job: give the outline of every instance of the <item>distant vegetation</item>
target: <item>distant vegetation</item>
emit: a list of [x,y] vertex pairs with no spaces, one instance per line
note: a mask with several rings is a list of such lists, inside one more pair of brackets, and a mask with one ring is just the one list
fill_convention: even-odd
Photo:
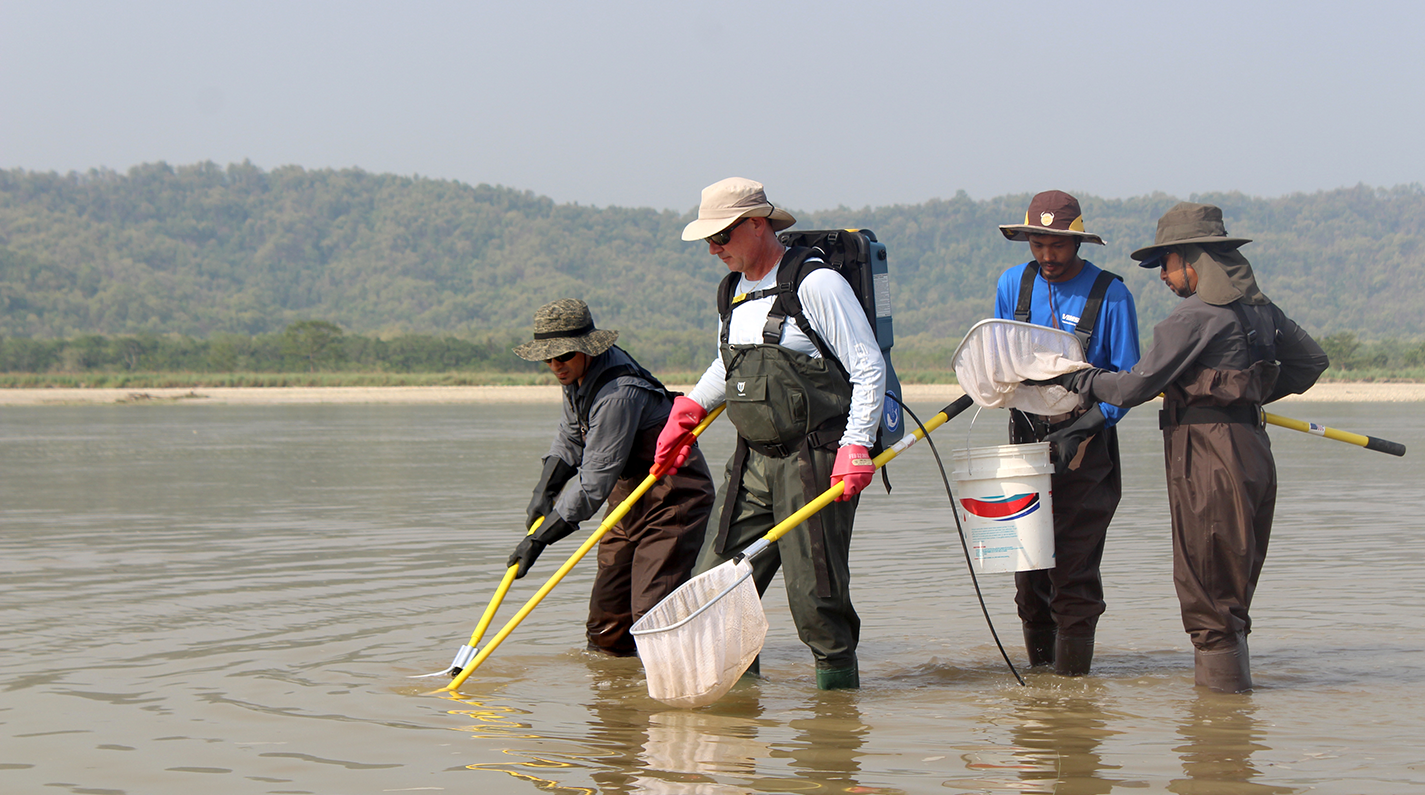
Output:
[[[345,334],[339,327],[324,321],[300,321],[280,333],[252,336],[218,334],[206,340],[179,335],[86,335],[68,339],[46,340],[12,337],[0,338],[0,386],[211,386],[539,384],[555,383],[544,364],[521,361],[509,351],[524,338],[491,334],[477,341],[453,336],[411,334],[385,339]],[[1361,342],[1353,333],[1345,332],[1319,339],[1333,361],[1327,377],[1345,380],[1425,380],[1425,342]],[[635,346],[643,359],[655,362],[654,370],[678,383],[690,383],[707,363],[690,355],[702,344],[703,333],[654,338]],[[942,383],[954,380],[943,364],[954,351],[914,348],[895,355],[898,373],[904,383]]]
[[[698,372],[714,354],[714,286],[725,270],[701,246],[678,239],[690,213],[558,204],[525,191],[347,170],[259,169],[249,164],[172,167],[158,162],[121,173],[52,174],[0,170],[0,369],[7,372],[386,373],[483,372],[538,375],[539,367],[518,360],[508,350],[527,336],[534,309],[556,297],[579,296],[590,302],[600,326],[621,330],[620,343],[656,371]],[[1213,194],[1188,197],[1223,205],[1230,233],[1255,239],[1247,249],[1265,291],[1332,352],[1335,372],[1373,373],[1422,367],[1425,297],[1425,192],[1419,185],[1380,189],[1362,187],[1268,199]],[[1005,268],[1028,259],[1027,246],[1003,241],[996,225],[1022,220],[1028,194],[976,201],[961,193],[949,199],[894,207],[798,212],[799,228],[872,228],[890,250],[898,370],[941,371],[965,329],[991,312],[994,281]],[[1157,217],[1180,198],[1157,194],[1119,201],[1081,195],[1088,228],[1109,240],[1106,247],[1084,246],[1084,256],[1123,276],[1137,298],[1144,343],[1177,299],[1127,254],[1152,240]],[[688,186],[690,209],[701,186]]]

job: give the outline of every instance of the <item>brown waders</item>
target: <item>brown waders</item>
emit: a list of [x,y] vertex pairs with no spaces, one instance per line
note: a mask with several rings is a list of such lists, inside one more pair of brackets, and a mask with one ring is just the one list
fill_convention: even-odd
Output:
[[[1106,608],[1101,575],[1101,565],[1108,528],[1123,493],[1116,427],[1102,429],[1081,444],[1076,467],[1051,477],[1056,565],[1052,569],[1016,572],[1016,602],[1031,666],[1053,665],[1057,674],[1072,676],[1088,674],[1092,663],[1096,623]],[[1032,435],[1017,422],[1011,425],[1011,440],[1018,444],[1033,441],[1071,424],[1074,418],[1043,426],[1040,418],[1023,415],[1035,422],[1035,431]]]
[[[598,551],[598,568],[591,594],[587,626],[588,649],[616,656],[634,656],[637,648],[630,630],[634,622],[689,578],[703,542],[715,495],[709,469],[700,450],[695,445],[678,473],[661,478],[600,541]],[[646,477],[650,463],[636,455],[607,500],[608,510],[615,510]],[[650,434],[655,445],[658,429]]]
[[[1269,441],[1257,403],[1227,403],[1235,395],[1223,390],[1234,382],[1221,371],[1205,370],[1202,377],[1181,387],[1178,383],[1168,389],[1160,421],[1164,435],[1166,472],[1172,524],[1175,588],[1179,599],[1184,628],[1189,634],[1195,649],[1195,683],[1228,693],[1252,689],[1246,636],[1252,631],[1249,609],[1266,556],[1277,494],[1277,478]],[[1243,397],[1255,398],[1265,391],[1258,382],[1240,391]],[[1199,382],[1211,381],[1212,397],[1194,396]]]

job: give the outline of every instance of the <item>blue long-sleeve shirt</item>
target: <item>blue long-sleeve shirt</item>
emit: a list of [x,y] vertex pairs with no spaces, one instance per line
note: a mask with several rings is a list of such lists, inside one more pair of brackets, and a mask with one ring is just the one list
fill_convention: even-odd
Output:
[[[1085,357],[1096,368],[1114,371],[1128,371],[1138,362],[1140,355],[1136,310],[1132,295],[1121,280],[1114,280],[1106,292]],[[1031,302],[1029,322],[1066,331],[1073,332],[1078,323],[1094,283],[1102,269],[1085,260],[1084,266],[1074,278],[1064,282],[1049,283],[1040,275],[1036,275]],[[998,319],[1014,319],[1025,268],[1023,264],[1008,268],[998,279],[995,314]],[[1127,409],[1100,402],[1107,428],[1113,426],[1127,413]]]

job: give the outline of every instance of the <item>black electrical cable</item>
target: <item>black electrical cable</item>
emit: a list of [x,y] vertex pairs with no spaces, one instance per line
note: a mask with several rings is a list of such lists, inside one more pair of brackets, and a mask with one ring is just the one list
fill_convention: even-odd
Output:
[[973,564],[947,473],[930,434],[925,432],[925,426],[910,408],[896,396],[888,392],[885,397],[895,400],[905,413],[913,419],[924,433],[924,439],[929,445],[940,472],[951,507],[967,566],[977,598],[993,639],[1010,671],[1021,686],[1026,686],[1026,683],[1017,671],[1004,648],[994,627],[974,571]]

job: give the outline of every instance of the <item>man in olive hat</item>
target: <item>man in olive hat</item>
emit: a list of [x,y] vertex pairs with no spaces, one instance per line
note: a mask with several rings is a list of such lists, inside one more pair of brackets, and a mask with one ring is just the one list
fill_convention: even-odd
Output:
[[[676,396],[615,343],[617,331],[596,329],[588,306],[578,299],[560,299],[536,311],[533,340],[514,349],[522,359],[545,362],[564,388],[562,417],[528,508],[527,529],[543,517],[535,532],[523,538],[507,563],[519,566],[516,577],[523,577],[546,546],[567,537],[607,501],[610,510],[622,503],[650,472],[658,439]],[[707,465],[694,445],[679,472],[661,478],[601,540],[587,626],[588,649],[619,657],[637,654],[631,628],[635,621],[689,578],[704,536],[715,492]]]
[[739,436],[718,501],[719,517],[702,550],[697,569],[704,572],[727,560],[831,486],[844,484],[842,496],[752,560],[758,591],[764,592],[780,565],[783,572],[790,609],[800,637],[813,652],[819,689],[853,688],[860,686],[856,653],[860,622],[849,595],[849,547],[858,493],[870,483],[874,469],[869,453],[882,413],[887,369],[870,324],[849,284],[807,248],[785,248],[776,233],[796,223],[792,214],[771,204],[760,182],[732,177],[704,188],[697,217],[681,234],[685,241],[702,241],[731,271],[720,288],[720,353],[688,396],[678,398],[659,442],[657,460],[679,463],[684,449],[674,442],[712,409],[722,403]]
[[1274,462],[1263,421],[1262,405],[1309,388],[1329,364],[1324,351],[1259,290],[1250,264],[1238,249],[1251,240],[1227,236],[1219,207],[1183,202],[1170,209],[1159,221],[1154,243],[1131,254],[1145,268],[1159,267],[1161,280],[1183,300],[1154,330],[1153,345],[1130,371],[1083,370],[1042,383],[1061,385],[1085,398],[1130,407],[1164,394],[1159,426],[1163,429],[1174,551],[1174,580],[1184,624],[1195,648],[1195,684],[1220,691],[1237,692],[1252,689],[1247,637],[1252,628],[1249,610],[1267,549],[1278,487]]
[[[1121,467],[1115,426],[1126,411],[1107,404],[1055,416],[1032,415],[1013,409],[1011,413],[1011,442],[1051,442],[1057,468],[1051,479],[1056,565],[1051,569],[1016,573],[1016,602],[1031,666],[1052,665],[1058,674],[1072,676],[1088,674],[1092,663],[1096,625],[1106,608],[1100,568],[1108,529],[1122,495]],[[1080,247],[1085,242],[1103,246],[1102,237],[1086,232],[1079,204],[1074,196],[1054,189],[1033,196],[1023,223],[998,227],[1009,241],[1028,241],[1032,260],[1004,271],[997,284],[996,316],[1073,332],[1080,339],[1087,362],[1108,370],[1127,370],[1138,360],[1139,350],[1135,302],[1120,278],[1081,258]]]

